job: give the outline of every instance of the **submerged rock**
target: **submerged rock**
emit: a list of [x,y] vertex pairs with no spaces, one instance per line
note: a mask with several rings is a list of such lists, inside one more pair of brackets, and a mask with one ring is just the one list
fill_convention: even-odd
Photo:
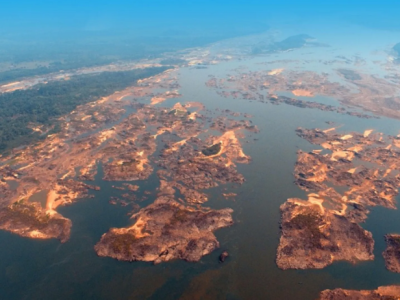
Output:
[[219,257],[219,261],[222,263],[225,262],[226,258],[227,258],[229,257],[229,253],[227,251],[223,251]]

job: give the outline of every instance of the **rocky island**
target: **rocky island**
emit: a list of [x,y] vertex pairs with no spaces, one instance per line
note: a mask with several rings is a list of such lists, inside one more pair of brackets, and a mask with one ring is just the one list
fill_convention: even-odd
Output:
[[[38,274],[26,293],[54,290],[70,298],[82,292],[81,282],[91,283],[86,297],[127,298],[138,299],[161,298],[174,289],[173,299],[278,298],[316,299],[321,290],[320,299],[397,299],[400,292],[398,286],[376,287],[396,282],[396,274],[384,271],[382,260],[373,261],[380,236],[363,225],[374,206],[395,209],[400,183],[400,135],[396,135],[396,120],[377,119],[382,116],[400,119],[399,76],[397,46],[385,45],[372,54],[371,41],[363,43],[363,54],[342,51],[338,45],[325,45],[304,34],[285,37],[274,33],[222,41],[203,48],[197,47],[146,58],[140,62],[118,62],[114,64],[27,78],[0,86],[1,99],[16,99],[19,105],[27,99],[40,99],[32,103],[33,110],[52,111],[40,101],[44,95],[50,105],[56,98],[57,109],[50,119],[18,110],[0,109],[8,117],[2,121],[12,134],[2,134],[0,164],[0,229],[29,239],[59,239],[62,243],[24,240],[9,234],[3,234],[5,240],[32,246],[22,255],[4,262],[2,280],[13,290],[29,281],[30,274]],[[387,247],[383,254],[388,269],[397,273],[400,265],[398,234],[385,235]],[[302,271],[308,269],[321,269],[340,261],[345,262],[320,271]],[[354,284],[369,290],[332,289],[337,287],[354,288]],[[9,121],[23,129],[14,134]],[[369,128],[388,130],[392,135],[383,134]],[[302,269],[287,273],[278,269]],[[202,262],[193,265],[174,261]],[[125,266],[126,262],[147,262]],[[67,205],[74,205],[73,209],[62,209]],[[264,134],[258,137],[259,125]],[[213,252],[212,258],[201,259]],[[13,139],[21,135],[25,141]]]
[[[131,217],[135,220],[134,225],[124,228],[112,228],[109,232],[105,233],[95,247],[97,254],[127,261],[149,261],[157,263],[174,259],[183,259],[189,261],[198,261],[204,256],[220,246],[214,235],[213,231],[233,224],[232,209],[213,210],[200,205],[208,201],[208,197],[202,190],[218,186],[219,184],[234,183],[240,184],[244,182],[244,177],[235,169],[236,163],[246,163],[250,162],[250,157],[244,154],[239,140],[237,136],[241,130],[247,130],[247,122],[236,122],[225,118],[219,119],[219,124],[225,124],[218,129],[223,133],[219,136],[210,135],[205,141],[197,137],[203,130],[204,123],[199,111],[205,107],[196,103],[190,103],[186,105],[175,105],[168,115],[168,122],[163,124],[159,132],[167,132],[165,146],[161,153],[157,163],[161,168],[157,173],[160,183],[158,196],[154,203],[142,209]],[[195,115],[186,113],[189,107],[199,107]],[[184,139],[176,141],[169,139],[174,139],[173,132]],[[176,200],[176,190],[185,198]],[[177,118],[177,122],[170,122],[172,116]],[[255,126],[248,129],[254,131]],[[211,123],[216,124],[213,119]]]
[[144,261],[158,263],[175,259],[183,259],[189,261],[198,261],[203,256],[208,254],[220,246],[213,232],[218,229],[229,226],[233,224],[231,213],[232,209],[214,210],[194,209],[181,204],[175,200],[172,195],[168,196],[164,195],[158,197],[156,201],[131,217],[137,219],[133,226],[126,228],[113,228],[108,232],[102,236],[101,240],[96,244],[95,249],[99,256],[108,256],[119,260],[130,261]]
[[[139,80],[135,85],[113,94],[79,106],[69,114],[60,117],[60,131],[30,147],[15,149],[11,155],[0,158],[0,188],[3,194],[0,212],[0,228],[26,237],[43,239],[57,238],[64,242],[69,238],[72,222],[56,211],[58,207],[71,204],[80,199],[93,197],[100,188],[88,183],[96,179],[101,165],[103,181],[128,181],[120,186],[112,186],[117,190],[125,191],[120,197],[112,196],[109,203],[129,207],[133,225],[123,228],[111,228],[94,247],[98,255],[129,261],[139,260],[157,263],[174,259],[196,261],[220,246],[213,231],[233,224],[231,208],[215,210],[201,206],[209,200],[205,190],[227,183],[241,184],[246,179],[237,171],[236,164],[248,164],[252,159],[244,153],[240,141],[249,132],[258,133],[257,127],[252,124],[247,114],[246,120],[237,119],[243,114],[230,111],[221,111],[215,116],[199,102],[177,102],[181,94],[175,89],[179,87],[174,71],[168,70],[157,75]],[[155,171],[160,183],[155,201],[145,207],[135,195],[140,186],[131,183],[148,179]],[[170,107],[162,105],[170,98],[176,102]],[[41,203],[30,200],[39,195],[45,198]]]
[[[295,184],[300,188],[308,193],[308,200],[294,199],[288,199],[281,207],[281,235],[280,242],[277,252],[277,265],[283,269],[297,269],[322,268],[337,260],[343,260],[354,262],[374,259],[373,251],[374,243],[371,233],[363,229],[359,224],[365,220],[369,212],[368,207],[380,205],[389,208],[395,209],[395,201],[400,183],[400,176],[396,173],[399,168],[400,151],[398,137],[388,136],[368,130],[363,133],[337,133],[335,128],[323,130],[318,129],[310,130],[298,128],[297,135],[322,148],[306,153],[299,150],[294,172]],[[392,249],[385,251],[387,257]],[[347,187],[341,190],[337,187]]]
[[277,253],[277,263],[279,268],[284,269],[318,269],[323,268],[336,260],[343,260],[354,262],[365,260],[371,260],[374,258],[373,251],[374,242],[371,233],[363,229],[357,224],[351,221],[344,216],[335,214],[331,211],[322,210],[318,203],[310,204],[312,200],[305,201],[293,198],[281,206],[282,221],[281,228],[281,237],[279,247]]
[[56,238],[65,243],[69,239],[70,233],[70,229],[72,224],[70,220],[61,216],[60,214],[56,213],[52,215],[44,212],[39,203],[25,203],[21,201],[19,202],[15,202],[11,205],[1,209],[0,212],[0,228],[25,237],[41,239]]
[[319,300],[362,300],[360,299],[367,300],[396,300],[400,299],[400,286],[396,285],[386,286],[380,287],[375,290],[360,290],[362,291],[340,289],[328,290],[323,291],[320,295]]
[[[334,70],[335,76],[339,76],[346,84],[342,84],[330,78],[333,74],[323,72],[319,73],[307,70],[298,71],[282,68],[265,70],[245,71],[238,69],[236,73],[229,75],[225,78],[218,78],[212,75],[206,83],[208,87],[213,89],[221,96],[227,98],[234,98],[278,105],[283,104],[299,107],[328,111],[355,116],[361,118],[374,118],[381,116],[400,119],[399,109],[400,105],[400,98],[397,91],[400,76],[396,75],[388,75],[383,78],[364,73],[347,68],[338,68]],[[320,100],[318,96],[332,97],[332,104],[327,104]]]
[[387,234],[386,236],[385,234],[385,239],[387,247],[385,251],[383,252],[383,256],[385,260],[386,268],[390,271],[398,273],[400,273],[400,235],[398,234]]

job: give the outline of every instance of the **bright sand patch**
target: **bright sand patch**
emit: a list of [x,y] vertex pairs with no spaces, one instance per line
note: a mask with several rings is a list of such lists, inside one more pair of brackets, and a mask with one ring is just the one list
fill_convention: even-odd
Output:
[[348,134],[343,136],[339,139],[343,140],[347,140],[353,137],[352,135]]
[[182,104],[178,102],[173,106],[173,109],[180,110],[185,110],[186,112],[186,108],[182,106]]
[[167,99],[163,97],[154,97],[152,98],[151,99],[151,105],[155,105],[163,102]]
[[357,153],[358,153],[363,150],[363,145],[356,145],[354,146],[349,148],[346,150],[351,151]]
[[50,213],[50,214],[54,214],[56,208],[60,203],[57,204],[55,203],[58,196],[55,190],[50,190],[47,195],[46,206],[46,211]]
[[110,129],[108,130],[107,130],[100,132],[99,138],[100,142],[101,143],[102,143],[108,139],[115,135],[115,131],[111,129]]
[[56,211],[55,211],[57,207],[66,203],[71,203],[73,199],[75,199],[78,197],[79,193],[75,192],[71,192],[71,191],[66,194],[58,194],[57,192],[63,188],[63,187],[57,184],[53,189],[49,191],[47,195],[46,206],[46,212],[52,215],[56,213]]
[[292,91],[293,95],[297,96],[310,97],[314,97],[313,93],[309,91],[302,89],[296,89]]
[[9,87],[17,85],[21,83],[20,81],[16,81],[18,82],[14,82],[2,85],[2,87]]
[[268,75],[276,75],[281,73],[285,70],[282,68],[278,69],[274,69],[269,72],[268,71]]
[[354,157],[354,153],[353,152],[345,151],[340,151],[340,150],[332,153],[331,160],[335,161],[336,160],[342,158],[346,159],[351,161]]
[[317,154],[318,154],[322,152],[322,149],[317,149],[319,150],[314,149],[313,151],[312,149],[312,153]]
[[337,128],[333,127],[328,129],[327,129],[322,132],[327,133],[329,133],[327,132],[333,131]]
[[367,137],[374,131],[371,129],[367,130],[365,130],[363,134],[364,137]]
[[347,172],[351,174],[354,174],[357,168],[356,166],[355,168],[349,169]]
[[160,128],[154,136],[153,134],[154,139],[158,138],[156,137],[163,134],[166,132],[171,132],[172,130],[173,129],[166,127],[162,127],[164,128]]
[[320,209],[322,214],[325,212],[325,209],[322,204],[323,202],[323,200],[318,194],[314,193],[310,193],[308,196],[308,200],[309,202],[318,206],[319,206]]

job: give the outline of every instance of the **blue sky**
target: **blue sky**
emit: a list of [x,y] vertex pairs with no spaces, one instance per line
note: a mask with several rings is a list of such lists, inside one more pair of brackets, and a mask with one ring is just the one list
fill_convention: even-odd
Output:
[[101,30],[111,28],[133,27],[137,28],[143,26],[166,27],[170,26],[181,27],[206,27],[223,23],[230,24],[245,24],[249,22],[257,22],[267,24],[274,20],[290,21],[299,20],[304,20],[320,22],[322,16],[328,16],[360,23],[368,26],[398,27],[400,30],[400,0],[363,1],[357,0],[298,1],[240,0],[225,1],[195,0],[174,0],[108,1],[100,0],[96,1],[72,0],[68,1],[56,0],[19,0],[8,1],[2,0],[0,11],[0,31],[5,32],[15,30],[29,30],[34,28],[49,29],[53,30],[70,28],[82,30]]

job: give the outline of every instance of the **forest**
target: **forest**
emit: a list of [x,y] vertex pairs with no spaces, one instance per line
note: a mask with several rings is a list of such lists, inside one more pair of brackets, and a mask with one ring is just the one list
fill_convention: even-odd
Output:
[[30,89],[24,90],[20,90],[9,93],[0,94],[0,152],[4,152],[16,147],[22,146],[46,137],[45,135],[34,132],[27,126],[31,124],[44,125],[47,127],[53,127],[52,131],[46,134],[53,133],[58,129],[57,118],[72,111],[79,105],[93,101],[97,99],[111,94],[134,84],[139,79],[149,77],[165,71],[169,67],[165,66],[119,72],[105,72],[98,74],[74,76],[70,80],[56,81],[36,86]]

